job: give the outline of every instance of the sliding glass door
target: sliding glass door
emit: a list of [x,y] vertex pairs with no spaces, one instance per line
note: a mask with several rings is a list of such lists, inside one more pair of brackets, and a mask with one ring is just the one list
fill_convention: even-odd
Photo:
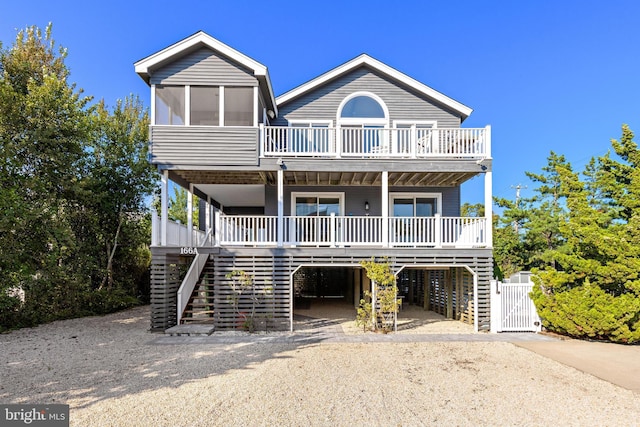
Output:
[[435,232],[436,226],[434,216],[439,213],[440,199],[440,194],[392,194],[390,206],[392,219],[390,228],[392,245],[401,246],[428,245],[435,242]]
[[339,216],[343,215],[343,203],[344,195],[340,193],[292,193],[292,211],[295,217],[293,220],[295,225],[291,231],[296,243],[301,244],[312,244],[317,245],[326,244],[331,242],[330,229],[331,231],[331,215]]

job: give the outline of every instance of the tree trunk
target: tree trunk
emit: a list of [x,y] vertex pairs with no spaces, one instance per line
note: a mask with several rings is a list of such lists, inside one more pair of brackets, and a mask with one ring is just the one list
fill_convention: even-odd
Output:
[[107,263],[107,273],[102,282],[99,288],[99,290],[103,289],[104,285],[107,284],[107,289],[111,289],[113,286],[113,260],[118,244],[119,233],[120,233],[122,223],[122,219],[120,216],[117,229],[115,234],[112,249],[107,241],[107,252],[109,255]]

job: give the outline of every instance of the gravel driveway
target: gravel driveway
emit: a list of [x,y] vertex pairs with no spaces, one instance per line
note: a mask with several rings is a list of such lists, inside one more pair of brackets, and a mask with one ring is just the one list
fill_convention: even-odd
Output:
[[71,406],[71,426],[198,426],[323,425],[327,426],[392,425],[597,425],[624,426],[640,424],[640,394],[616,386],[505,342],[313,343],[157,344],[157,335],[148,332],[149,307],[141,307],[108,316],[69,320],[0,335],[0,403],[65,403]]

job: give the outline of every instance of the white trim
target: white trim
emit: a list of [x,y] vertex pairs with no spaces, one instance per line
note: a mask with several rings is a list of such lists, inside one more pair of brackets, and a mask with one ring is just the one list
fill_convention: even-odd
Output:
[[[199,45],[203,45],[213,50],[251,70],[256,77],[264,77],[269,94],[272,100],[276,100],[273,90],[267,67],[260,63],[236,50],[214,38],[202,31],[200,31],[188,37],[134,63],[135,72],[148,83],[153,68],[155,68],[166,62],[170,61],[175,57]],[[272,105],[277,116],[277,104]]]
[[397,125],[410,125],[414,126],[425,125],[431,125],[435,130],[437,127],[437,121],[435,120],[392,120],[393,128],[397,128]]
[[362,54],[346,63],[295,88],[276,98],[276,105],[285,104],[293,99],[322,85],[333,79],[338,77],[361,66],[365,65],[402,83],[458,112],[463,116],[463,120],[470,115],[473,110],[463,104],[456,101],[383,63],[365,54]]
[[382,171],[381,182],[381,193],[382,215],[382,243],[383,247],[389,247],[389,203],[390,199],[389,196],[389,192],[388,171]]
[[254,86],[253,95],[253,105],[254,103],[253,112],[253,126],[257,128],[259,121],[259,97],[258,92],[259,94],[258,86]]
[[250,69],[257,75],[267,76],[267,67],[247,56],[201,31],[200,31],[160,51],[146,57],[134,63],[136,73],[141,74],[149,73],[149,69],[165,61],[169,60],[176,55],[197,45],[202,44],[216,51]]
[[160,242],[161,246],[167,246],[167,235],[168,213],[168,187],[169,185],[168,170],[164,169],[161,173],[161,237]]
[[184,126],[191,126],[191,92],[190,94],[191,89],[191,85],[185,85],[184,88],[184,102],[185,106],[184,117]]
[[220,128],[225,126],[224,120],[225,100],[225,87],[221,85],[222,86],[218,86],[219,94],[219,124]]
[[155,113],[156,107],[156,85],[152,83],[151,88],[150,113],[151,116],[150,121],[151,125],[156,125],[156,116],[155,118],[156,111]]
[[[389,111],[385,102],[377,94],[367,91],[356,91],[345,97],[338,106],[336,114],[336,122],[338,125],[345,124],[372,124],[377,125],[381,124],[386,127],[389,123]],[[362,117],[344,118],[340,116],[344,107],[350,100],[360,96],[374,99],[381,107],[384,114],[384,118]]]
[[339,216],[345,216],[345,192],[291,192],[291,198],[290,202],[291,208],[290,215],[293,217],[297,216],[295,206],[296,208],[296,197],[314,197],[318,198],[323,197],[338,197],[339,199],[340,211]]
[[488,248],[493,248],[493,237],[492,220],[493,216],[492,201],[492,171],[488,170],[490,171],[485,172],[484,187],[484,194],[486,229],[486,237],[485,242]]
[[284,179],[284,171],[280,168],[277,172],[277,234],[277,247],[283,247],[284,235],[283,231],[284,227]]
[[390,217],[395,217],[393,211],[393,203],[394,199],[406,198],[410,198],[414,199],[414,218],[415,216],[415,198],[435,198],[437,202],[436,211],[434,212],[434,216],[438,215],[442,215],[442,193],[434,193],[430,192],[426,193],[414,192],[389,192],[389,204],[388,211]]
[[193,237],[193,197],[194,185],[191,183],[188,190],[187,197],[187,204],[186,208],[187,216],[187,229],[189,230],[188,235],[188,246],[194,246]]
[[[291,127],[304,127],[299,125],[302,124],[311,124],[309,125],[317,124],[328,125],[329,128],[333,127],[333,120],[315,119],[303,120],[305,119],[294,119],[288,121],[288,126]],[[305,127],[309,127],[311,128],[313,126],[303,126]]]

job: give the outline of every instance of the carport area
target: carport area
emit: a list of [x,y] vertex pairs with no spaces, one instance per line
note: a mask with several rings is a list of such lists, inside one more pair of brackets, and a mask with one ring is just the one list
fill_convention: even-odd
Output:
[[[402,302],[398,315],[398,333],[466,333],[473,332],[473,277],[465,268],[403,267],[397,275],[398,295]],[[340,265],[338,266],[302,266],[293,275],[294,330],[298,331],[321,328],[333,328],[335,332],[358,333],[362,330],[355,325],[356,312],[360,299],[365,297],[363,291],[371,289],[371,284],[363,268],[358,265]]]

